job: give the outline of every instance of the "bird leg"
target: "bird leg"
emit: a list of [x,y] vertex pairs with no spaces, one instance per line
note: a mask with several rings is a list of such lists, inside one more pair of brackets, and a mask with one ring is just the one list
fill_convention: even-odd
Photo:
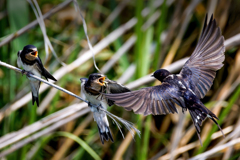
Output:
[[[91,102],[88,102],[88,107],[92,108],[94,110],[95,107],[97,111],[100,111],[100,108],[102,108],[101,104],[98,105],[98,106],[94,107],[95,105],[92,105]],[[94,107],[94,108],[93,107]]]
[[24,75],[27,71],[23,69],[21,72],[23,77],[23,73]]
[[89,101],[88,103],[88,107],[90,107],[91,109],[92,105]]
[[23,77],[23,74],[26,74],[26,76],[30,77],[30,74],[34,75],[32,72],[28,71],[27,71],[23,69],[21,72]]
[[101,107],[102,109],[102,105],[100,103],[97,107],[98,113],[100,110]]

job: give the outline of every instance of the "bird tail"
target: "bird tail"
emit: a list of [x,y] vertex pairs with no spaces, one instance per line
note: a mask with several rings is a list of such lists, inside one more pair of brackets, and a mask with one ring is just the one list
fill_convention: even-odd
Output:
[[201,131],[200,127],[202,124],[202,123],[207,117],[211,119],[218,127],[222,133],[224,137],[225,137],[225,136],[221,128],[215,119],[219,120],[218,119],[217,116],[208,109],[202,104],[194,104],[194,105],[188,108],[193,122],[197,132],[197,134],[201,144],[202,146],[202,142],[200,136],[200,131]]
[[140,138],[141,136],[140,137],[141,132],[137,129],[135,128],[133,123],[125,120],[124,119],[117,116],[111,113],[105,109],[103,108],[99,108],[99,110],[101,110],[103,112],[112,119],[113,123],[115,123],[120,131],[122,135],[123,139],[125,138],[123,133],[121,129],[122,127],[120,123],[122,123],[127,129],[131,134],[134,140],[134,134],[136,133],[134,133],[135,131]]
[[30,78],[28,78],[30,82],[31,89],[32,95],[32,104],[33,106],[36,101],[38,108],[39,106],[39,90],[40,84],[41,82],[37,80]]
[[32,104],[33,106],[36,101],[38,108],[39,106],[39,100],[38,95],[36,98],[33,94],[32,92]]
[[107,130],[109,130],[104,132],[102,129],[101,130],[98,124],[98,129],[100,137],[102,144],[104,144],[104,140],[108,141],[110,139],[113,143],[114,141],[112,135],[112,134],[109,127],[106,127]]
[[106,114],[101,112],[93,112],[94,119],[96,122],[98,126],[98,129],[100,137],[102,144],[104,144],[104,140],[108,141],[109,139],[113,142],[114,142],[111,131],[110,130],[109,125]]

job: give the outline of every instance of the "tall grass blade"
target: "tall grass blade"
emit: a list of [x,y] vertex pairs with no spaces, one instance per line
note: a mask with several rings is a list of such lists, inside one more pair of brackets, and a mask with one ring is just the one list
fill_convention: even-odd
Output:
[[83,148],[96,160],[101,160],[101,159],[97,153],[85,142],[80,138],[75,135],[71,133],[65,132],[58,132],[53,135],[55,136],[63,136],[71,139],[75,141]]

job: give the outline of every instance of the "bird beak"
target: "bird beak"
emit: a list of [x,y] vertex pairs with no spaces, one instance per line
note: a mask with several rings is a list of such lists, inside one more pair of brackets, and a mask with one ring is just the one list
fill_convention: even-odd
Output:
[[35,54],[33,55],[36,57],[38,57],[38,51],[34,51]]
[[105,78],[107,77],[104,76],[98,79],[98,83],[102,86],[105,86]]
[[151,77],[154,77],[154,75],[151,75]]

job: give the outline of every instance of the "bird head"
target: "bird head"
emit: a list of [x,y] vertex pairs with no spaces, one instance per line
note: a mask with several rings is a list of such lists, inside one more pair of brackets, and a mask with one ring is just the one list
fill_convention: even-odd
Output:
[[156,78],[157,79],[162,82],[164,78],[165,78],[172,73],[170,73],[170,72],[164,69],[160,69],[156,71],[155,71],[152,76]]
[[80,78],[81,83],[86,83],[88,79],[86,78]]
[[32,45],[28,45],[24,47],[21,53],[24,55],[27,60],[32,61],[33,61],[38,58],[38,51],[36,47]]
[[91,85],[100,86],[105,86],[106,84],[105,79],[106,77],[102,74],[98,73],[94,73],[89,76],[89,80],[91,84]]

